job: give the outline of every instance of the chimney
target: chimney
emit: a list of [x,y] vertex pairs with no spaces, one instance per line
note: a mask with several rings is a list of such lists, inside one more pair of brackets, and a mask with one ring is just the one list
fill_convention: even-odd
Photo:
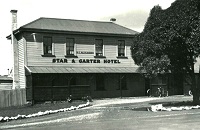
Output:
[[110,21],[112,22],[116,22],[116,18],[111,18]]
[[18,49],[18,42],[16,38],[13,33],[13,31],[17,29],[17,10],[13,10],[9,11],[12,13],[12,26],[11,35],[12,51],[12,72],[13,84],[12,89],[20,88],[19,87],[19,66],[18,62],[19,64],[18,57],[19,54]]
[[17,10],[13,10],[9,11],[12,13],[12,31],[16,30],[17,28]]

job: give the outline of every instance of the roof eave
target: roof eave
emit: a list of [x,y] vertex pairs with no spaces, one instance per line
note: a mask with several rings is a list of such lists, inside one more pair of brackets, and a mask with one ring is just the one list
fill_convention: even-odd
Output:
[[[13,33],[15,35],[20,33],[21,32],[21,28],[14,30]],[[5,37],[8,38],[6,39],[11,40],[11,34]]]
[[60,33],[58,34],[62,33],[75,34],[79,34],[84,35],[82,34],[87,35],[97,35],[106,36],[104,35],[109,36],[119,36],[132,37],[138,33],[134,34],[124,34],[110,33],[103,33],[89,32],[84,32],[72,31],[68,31],[54,30],[42,29],[28,28],[20,28],[20,32],[35,32],[50,33]]

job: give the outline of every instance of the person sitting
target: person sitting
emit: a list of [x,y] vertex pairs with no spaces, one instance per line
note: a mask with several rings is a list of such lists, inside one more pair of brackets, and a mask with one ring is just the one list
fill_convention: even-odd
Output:
[[67,100],[70,104],[72,101],[72,95],[70,95],[67,99]]
[[149,88],[147,91],[147,96],[150,97],[151,97],[150,90]]

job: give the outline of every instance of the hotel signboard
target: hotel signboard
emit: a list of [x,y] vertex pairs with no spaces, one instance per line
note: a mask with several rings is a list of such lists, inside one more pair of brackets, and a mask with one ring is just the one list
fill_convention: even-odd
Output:
[[108,63],[109,65],[109,63],[113,64],[117,64],[122,63],[118,60],[114,59],[102,59],[104,60],[96,59],[77,59],[79,60],[72,59],[68,60],[70,59],[55,58],[57,59],[53,59],[52,62],[53,63],[98,63],[96,64],[101,63]]

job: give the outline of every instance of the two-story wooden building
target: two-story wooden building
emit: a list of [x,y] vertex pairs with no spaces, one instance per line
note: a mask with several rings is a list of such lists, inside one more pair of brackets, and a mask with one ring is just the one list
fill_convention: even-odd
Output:
[[[15,46],[17,66],[15,71],[18,76],[15,80],[18,80],[18,87],[27,89],[27,99],[36,101],[43,100],[64,100],[71,95],[75,98],[80,98],[84,96],[90,96],[94,98],[98,98],[128,96],[144,96],[146,92],[144,79],[138,72],[138,66],[135,65],[131,55],[130,47],[133,43],[132,37],[138,32],[119,25],[113,22],[86,21],[82,20],[60,19],[52,18],[40,18],[19,28],[13,32],[13,43]],[[11,35],[6,38],[11,39]]]

